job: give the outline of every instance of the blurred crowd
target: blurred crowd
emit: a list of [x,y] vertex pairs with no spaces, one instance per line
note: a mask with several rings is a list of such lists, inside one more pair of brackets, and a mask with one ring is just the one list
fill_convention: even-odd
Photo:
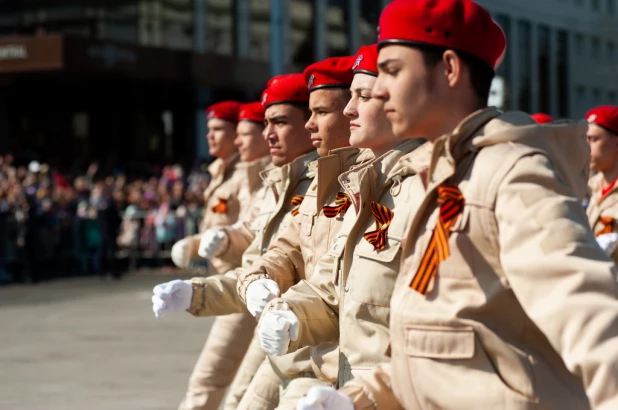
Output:
[[197,231],[203,204],[203,193],[209,182],[209,177],[203,166],[186,173],[179,164],[152,169],[149,176],[134,177],[117,170],[107,173],[101,171],[97,163],[91,164],[86,171],[73,175],[57,171],[47,164],[34,161],[21,165],[15,165],[13,155],[0,155],[0,282],[26,281],[35,282],[46,277],[67,274],[90,274],[109,275],[118,278],[126,267],[116,260],[119,253],[137,258],[147,255],[158,264],[162,263],[160,255],[169,250],[174,240]]

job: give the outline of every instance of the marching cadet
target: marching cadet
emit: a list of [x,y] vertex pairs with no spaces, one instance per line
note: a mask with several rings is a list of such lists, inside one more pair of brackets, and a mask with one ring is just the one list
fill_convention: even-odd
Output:
[[532,119],[534,119],[538,124],[542,124],[554,122],[554,118],[547,114],[543,113],[536,113],[531,115]]
[[589,124],[587,137],[591,150],[591,169],[598,173],[590,179],[589,186],[592,194],[587,207],[588,218],[593,231],[602,248],[617,261],[618,255],[615,251],[618,243],[618,201],[618,189],[617,185],[618,177],[618,106],[600,106],[588,112],[586,118]]
[[[265,185],[256,199],[249,201],[260,203],[257,216],[251,226],[255,233],[255,238],[243,255],[242,267],[248,268],[266,249],[279,230],[285,228],[298,208],[314,176],[308,169],[308,164],[317,158],[309,133],[304,127],[308,114],[308,93],[302,74],[293,74],[274,77],[263,94],[262,102],[265,108],[265,127],[263,136],[269,145],[273,167],[260,173]],[[176,280],[155,287],[153,301],[155,313],[159,316],[176,311],[186,310],[196,316],[219,316],[194,371],[186,401],[185,408],[217,409],[221,400],[249,346],[256,323],[238,297],[236,290],[237,277],[242,271],[241,267],[225,274],[185,281]],[[275,409],[278,399],[279,377],[273,374],[270,365],[260,367],[264,357],[263,351],[257,358],[258,363],[242,367],[252,375],[258,367],[256,378],[260,379],[260,384],[247,391],[241,403],[226,403],[226,408],[253,409]],[[231,400],[237,400],[243,394],[233,391],[229,394]]]
[[[304,73],[309,88],[311,116],[305,127],[312,133],[312,139],[321,157],[309,166],[316,171],[316,177],[307,191],[297,214],[285,230],[281,231],[266,253],[239,277],[239,294],[242,300],[246,301],[248,310],[258,317],[266,303],[294,284],[312,275],[316,260],[325,254],[338,231],[351,202],[349,196],[338,187],[337,176],[373,158],[372,151],[348,147],[350,138],[350,121],[344,114],[344,110],[349,101],[355,57],[333,57],[309,66]],[[338,360],[337,344],[320,345],[319,352],[310,352],[321,358],[320,362],[310,361],[310,353],[307,349],[282,357],[271,357],[272,366],[286,378],[278,409],[294,409],[297,401],[314,385],[333,381],[323,378],[322,366],[336,367]]]
[[[352,97],[344,112],[349,118],[351,133],[350,141],[353,146],[368,148],[377,158],[364,165],[354,167],[339,175],[338,197],[347,199],[339,208],[328,206],[323,209],[328,216],[349,206],[343,217],[342,225],[332,244],[318,261],[313,274],[267,305],[259,330],[262,345],[268,353],[278,355],[295,351],[300,346],[314,346],[323,341],[339,341],[339,358],[331,364],[322,345],[311,352],[314,366],[320,369],[319,376],[333,385],[342,385],[349,380],[367,372],[378,364],[390,360],[385,354],[389,341],[388,321],[389,317],[389,303],[399,268],[402,238],[414,215],[413,211],[422,197],[410,197],[409,192],[414,185],[423,185],[407,165],[414,162],[421,139],[400,140],[395,137],[383,111],[384,102],[371,96],[377,73],[377,45],[363,47],[358,51],[351,88]],[[284,284],[288,275],[277,264],[290,249],[285,247],[270,265],[256,264],[251,270],[258,266],[274,280]],[[251,285],[247,290],[247,300],[250,295]],[[420,151],[429,149],[426,144]]]
[[[242,185],[247,182],[243,180],[244,173],[238,169],[240,158],[235,146],[236,132],[240,103],[233,101],[225,101],[213,105],[207,108],[206,113],[208,121],[208,133],[206,137],[208,141],[210,155],[218,158],[207,168],[212,178],[204,194],[205,203],[204,214],[199,231],[203,232],[214,227],[231,225],[238,221],[241,206],[238,197]],[[198,250],[202,234],[198,234],[183,239],[174,244],[171,251],[171,258],[175,265],[182,268],[186,268],[199,262]],[[223,273],[240,265],[240,259],[228,261],[217,258],[212,258],[207,265],[207,275]]]
[[[504,112],[485,107],[491,80],[506,47],[505,35],[488,12],[471,0],[393,0],[380,17],[378,78],[372,93],[385,101],[385,111],[399,139],[422,135],[433,143],[430,166],[423,180],[427,186],[410,190],[410,198],[424,198],[404,238],[403,262],[390,303],[390,363],[378,365],[371,374],[357,377],[338,392],[314,390],[308,394],[321,396],[314,408],[398,409],[618,409],[618,304],[615,266],[596,244],[578,197],[586,188],[586,148],[565,144],[582,142],[585,129],[579,124],[536,125],[526,113]],[[569,165],[559,154],[571,155],[582,162]],[[335,403],[345,395],[353,399],[345,406]]]

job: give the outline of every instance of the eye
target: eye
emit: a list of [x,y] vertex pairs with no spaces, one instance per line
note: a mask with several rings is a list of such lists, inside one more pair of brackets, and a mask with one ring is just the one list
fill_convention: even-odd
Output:
[[371,100],[372,97],[370,96],[361,95],[360,94],[359,99],[364,102]]

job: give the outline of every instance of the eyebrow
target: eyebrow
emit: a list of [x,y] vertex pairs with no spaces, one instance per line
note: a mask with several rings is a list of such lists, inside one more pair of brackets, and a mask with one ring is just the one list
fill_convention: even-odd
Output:
[[392,58],[391,58],[378,63],[378,67],[382,69],[384,69],[384,67],[391,63],[399,61],[398,59]]
[[349,90],[352,92],[368,91],[372,91],[372,88],[368,87],[366,87],[360,86],[362,87],[357,87]]
[[330,107],[324,106],[317,106],[313,107],[310,107],[311,111],[318,111],[320,110],[325,111],[330,111],[331,109]]
[[287,116],[285,115],[276,115],[266,118],[270,121],[281,121],[287,119]]

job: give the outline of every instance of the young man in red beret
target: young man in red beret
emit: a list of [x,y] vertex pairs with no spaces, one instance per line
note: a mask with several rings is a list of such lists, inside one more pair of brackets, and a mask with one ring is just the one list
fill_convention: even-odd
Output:
[[588,111],[586,118],[589,124],[587,138],[591,151],[591,169],[598,173],[590,179],[591,196],[587,208],[588,219],[598,241],[602,248],[617,261],[616,246],[618,242],[618,184],[618,106],[601,106]]
[[[268,251],[239,278],[239,296],[245,301],[250,312],[258,317],[267,302],[294,284],[311,277],[317,260],[330,248],[333,239],[339,230],[350,204],[349,197],[342,190],[337,181],[339,175],[372,159],[372,151],[349,148],[350,128],[349,121],[343,111],[349,100],[355,57],[333,57],[311,65],[304,72],[310,94],[310,107],[313,114],[305,126],[312,134],[312,139],[321,157],[310,166],[317,175],[307,192],[295,216],[288,227],[279,234]],[[329,384],[329,380],[319,379],[313,372],[309,348],[281,357],[270,356],[270,361],[277,372],[286,375],[278,409],[294,409],[297,401],[311,386]],[[336,366],[338,359],[337,344],[320,345],[320,353],[311,352],[311,356],[317,355],[323,359],[317,368]],[[272,330],[264,320],[260,328],[260,334]],[[265,352],[272,354],[277,352],[267,347]]]
[[[532,409],[613,409],[618,408],[618,291],[615,264],[598,248],[579,198],[585,190],[587,152],[584,148],[559,146],[562,140],[583,144],[581,136],[586,129],[578,124],[536,126],[528,114],[517,112],[504,113],[485,106],[493,73],[506,47],[505,35],[487,11],[470,0],[393,0],[380,17],[379,51],[379,77],[372,93],[385,101],[384,109],[397,138],[425,137],[434,145],[426,172],[421,175],[425,185],[409,192],[410,198],[423,198],[403,241],[403,262],[390,303],[390,363],[381,364],[370,373],[352,380],[337,393],[322,395],[312,408],[363,409]],[[577,156],[577,167],[562,160],[561,154]]]
[[[155,288],[152,307],[158,315],[184,310],[196,316],[218,316],[192,376],[185,401],[181,405],[180,409],[217,409],[240,364],[248,350],[256,323],[237,296],[236,285],[238,275],[264,253],[277,232],[288,224],[298,206],[297,198],[304,196],[314,176],[308,171],[308,164],[317,158],[308,133],[303,127],[308,115],[308,95],[302,74],[274,77],[269,83],[262,100],[265,109],[263,138],[267,142],[274,166],[260,173],[264,185],[262,190],[252,198],[253,205],[258,207],[255,218],[250,227],[256,237],[242,256],[242,267],[226,273],[205,278],[195,278],[188,281],[173,281]],[[273,409],[277,406],[280,378],[272,372],[271,365],[260,367],[265,356],[258,344],[254,344],[259,354],[250,349],[248,355],[232,386],[225,408],[252,409]],[[253,375],[259,379],[260,384],[244,392]],[[234,229],[249,229],[249,226],[238,226]],[[244,394],[243,402],[239,403]]]
[[[200,227],[201,233],[217,226],[225,226],[234,224],[238,219],[241,207],[238,194],[244,182],[241,177],[242,171],[238,170],[240,159],[234,144],[240,104],[235,101],[225,101],[213,105],[207,108],[206,113],[208,121],[208,133],[206,137],[208,141],[210,154],[217,158],[208,168],[212,178],[210,183],[204,194],[205,201],[204,214]],[[201,238],[200,234],[182,239],[173,245],[171,252],[171,258],[175,265],[181,268],[187,268],[201,260],[198,254],[198,250]],[[206,266],[207,275],[220,274],[239,266],[241,260],[237,260],[232,263],[213,257]]]

